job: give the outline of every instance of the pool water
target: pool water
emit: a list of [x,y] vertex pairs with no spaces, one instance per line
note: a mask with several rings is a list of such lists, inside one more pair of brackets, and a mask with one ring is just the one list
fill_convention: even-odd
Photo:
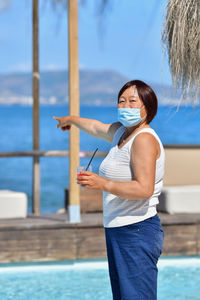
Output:
[[[112,300],[111,290],[109,282],[108,268],[106,260],[90,260],[86,261],[81,261],[71,262],[67,261],[46,263],[0,264],[0,300],[37,300],[35,299],[47,300]],[[164,257],[160,259],[158,266],[159,271],[158,282],[158,300],[200,300],[200,256],[196,257]]]

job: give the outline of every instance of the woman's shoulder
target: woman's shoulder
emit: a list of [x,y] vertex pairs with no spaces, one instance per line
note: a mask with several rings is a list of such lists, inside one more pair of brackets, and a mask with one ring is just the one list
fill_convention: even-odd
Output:
[[142,149],[148,149],[151,151],[150,149],[152,149],[152,151],[156,150],[159,154],[160,157],[160,153],[164,154],[164,148],[162,143],[159,137],[155,131],[155,130],[149,127],[150,128],[145,128],[138,132],[136,135],[130,148],[131,148],[130,150],[138,149],[139,152],[141,148]]
[[149,128],[146,128],[146,130],[144,129],[136,133],[135,137],[134,135],[133,145],[137,144],[141,144],[143,146],[151,144],[154,144],[158,142],[158,141],[154,133],[153,134],[153,129]]
[[152,146],[155,145],[156,147],[157,143],[161,143],[161,142],[158,136],[154,130],[150,127],[147,127],[140,130],[134,135],[133,136],[130,142],[129,146],[129,150],[134,147],[136,146],[141,147],[149,147],[151,144]]
[[156,140],[160,142],[161,142],[159,137],[155,130],[153,128],[149,127],[145,128],[144,128],[137,132],[134,136],[134,141],[148,139],[149,141],[152,140]]

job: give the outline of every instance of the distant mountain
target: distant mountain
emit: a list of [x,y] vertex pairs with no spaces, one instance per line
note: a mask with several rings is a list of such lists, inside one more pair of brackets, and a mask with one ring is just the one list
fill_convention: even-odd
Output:
[[[120,89],[129,79],[114,71],[104,70],[100,71],[88,70],[80,70],[80,103],[86,105],[115,105],[117,100],[117,94]],[[32,73],[16,73],[14,74],[0,75],[0,104],[13,104],[32,105]],[[40,73],[40,104],[60,104],[68,102],[68,71],[49,71]],[[177,95],[173,88],[168,86],[164,86],[157,84],[150,84],[156,93],[160,104],[166,104],[177,103]]]

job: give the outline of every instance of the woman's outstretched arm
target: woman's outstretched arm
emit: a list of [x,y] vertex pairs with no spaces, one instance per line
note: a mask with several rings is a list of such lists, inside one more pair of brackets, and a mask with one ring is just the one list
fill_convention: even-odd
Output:
[[70,129],[70,125],[74,125],[86,133],[94,137],[99,138],[111,143],[112,142],[115,131],[121,126],[121,123],[117,122],[112,124],[105,124],[97,120],[78,117],[79,116],[66,116],[62,117],[52,117],[59,122],[56,127],[58,128],[62,128],[65,130]]

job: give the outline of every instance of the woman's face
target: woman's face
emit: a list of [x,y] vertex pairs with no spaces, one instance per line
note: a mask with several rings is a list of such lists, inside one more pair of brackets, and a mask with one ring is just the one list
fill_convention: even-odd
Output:
[[118,108],[138,108],[142,109],[140,110],[141,116],[142,118],[146,116],[146,110],[144,105],[142,101],[139,97],[136,86],[132,86],[128,88],[127,88],[120,97],[119,100],[118,104]]

